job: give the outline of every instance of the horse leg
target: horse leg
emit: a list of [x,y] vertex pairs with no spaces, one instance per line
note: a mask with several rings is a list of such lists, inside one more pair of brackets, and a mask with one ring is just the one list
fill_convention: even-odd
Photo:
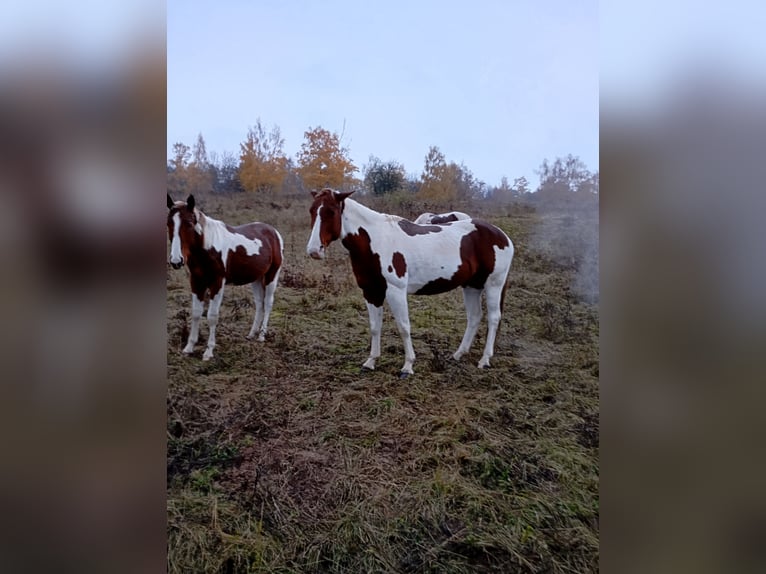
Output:
[[487,337],[483,355],[478,364],[479,368],[490,367],[490,360],[493,355],[494,344],[502,312],[501,308],[502,296],[504,288],[504,284],[497,286],[488,283],[486,287],[487,318],[488,328]]
[[452,357],[458,361],[464,354],[468,352],[475,338],[481,319],[482,312],[481,305],[481,298],[482,290],[470,287],[463,287],[463,295],[467,318],[467,326],[463,338],[459,347]]
[[258,339],[260,341],[264,341],[271,311],[273,306],[275,290],[276,290],[279,276],[279,270],[278,270],[269,284],[265,286],[264,311]]
[[203,355],[203,362],[211,359],[213,355],[213,350],[216,343],[216,329],[219,316],[220,308],[223,297],[224,289],[224,284],[222,284],[219,290],[211,299],[207,315],[209,334],[207,347]]
[[383,309],[382,305],[378,307],[367,302],[367,307],[368,311],[371,335],[371,349],[369,357],[362,366],[362,370],[375,370],[375,360],[380,356],[380,344],[382,324],[383,314]]
[[254,320],[251,328],[246,338],[249,339],[253,338],[263,319],[264,295],[264,288],[262,280],[257,280],[251,284],[255,309],[254,316]]
[[192,353],[199,336],[199,324],[204,308],[204,300],[200,300],[195,293],[192,293],[191,329],[189,335],[186,345],[181,353],[188,354]]
[[402,338],[405,352],[405,361],[400,373],[400,378],[405,378],[413,373],[413,364],[415,359],[415,355],[410,332],[410,323],[408,313],[407,294],[406,289],[395,288],[391,285],[388,286],[387,300],[395,320],[399,333]]

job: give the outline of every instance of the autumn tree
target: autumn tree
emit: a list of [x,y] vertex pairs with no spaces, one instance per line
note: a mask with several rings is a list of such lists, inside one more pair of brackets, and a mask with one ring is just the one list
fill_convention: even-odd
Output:
[[305,186],[311,189],[319,189],[323,187],[340,188],[347,179],[359,169],[351,161],[348,156],[348,149],[340,146],[340,139],[338,135],[320,127],[317,127],[304,132],[304,141],[297,155],[297,170]]
[[253,191],[262,192],[280,189],[287,174],[288,159],[284,152],[284,142],[279,127],[275,125],[270,131],[266,130],[258,117],[255,125],[249,129],[245,141],[240,146],[239,180],[246,191]]
[[187,188],[189,193],[200,193],[212,190],[213,180],[213,175],[211,172],[211,167],[206,148],[205,140],[200,132],[191,152],[191,158],[187,170]]
[[454,200],[456,196],[456,190],[447,176],[447,163],[444,155],[437,146],[431,146],[425,158],[424,169],[421,176],[421,181],[420,194],[424,199],[437,200]]
[[392,160],[385,163],[376,157],[371,155],[369,159],[369,163],[364,167],[364,182],[368,189],[375,195],[381,195],[395,191],[403,188],[405,183],[406,174],[403,166]]
[[187,181],[188,175],[187,170],[191,154],[189,146],[181,142],[176,142],[173,146],[173,155],[168,163],[168,178],[167,185],[170,192],[185,192],[187,189]]
[[442,201],[453,201],[457,199],[470,199],[477,198],[483,195],[486,187],[484,183],[477,179],[465,165],[453,162],[447,163],[444,155],[437,146],[431,146],[425,160],[424,168],[421,178],[420,194],[423,199]]

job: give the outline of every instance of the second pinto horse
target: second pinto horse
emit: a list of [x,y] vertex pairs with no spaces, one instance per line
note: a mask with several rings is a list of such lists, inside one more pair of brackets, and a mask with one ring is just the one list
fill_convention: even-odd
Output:
[[189,267],[192,296],[192,309],[191,330],[183,354],[191,354],[198,339],[200,320],[203,312],[205,293],[209,291],[210,301],[207,317],[209,330],[207,347],[203,355],[205,361],[212,358],[216,340],[216,330],[225,284],[242,285],[251,284],[255,307],[254,321],[247,338],[251,340],[259,332],[258,341],[264,340],[283,258],[283,240],[277,230],[268,224],[256,222],[233,227],[206,215],[196,207],[193,195],[189,195],[186,202],[175,202],[167,195],[168,214],[167,219],[168,235],[171,243],[169,262],[177,270],[185,264]]
[[322,259],[330,243],[339,239],[349,252],[354,275],[366,301],[372,338],[370,355],[362,369],[373,370],[380,353],[380,341],[384,302],[388,302],[404,344],[405,361],[400,373],[403,378],[413,373],[414,351],[411,339],[407,294],[436,294],[462,287],[467,317],[467,327],[460,345],[453,356],[457,360],[470,350],[482,317],[481,294],[486,294],[488,330],[484,352],[478,364],[480,368],[489,367],[502,310],[503,299],[514,250],[512,242],[502,230],[480,219],[462,219],[438,225],[419,225],[397,216],[376,212],[349,198],[352,192],[344,193],[324,188],[321,192],[311,192],[314,198],[310,209],[312,230],[307,246],[308,255],[316,259]]

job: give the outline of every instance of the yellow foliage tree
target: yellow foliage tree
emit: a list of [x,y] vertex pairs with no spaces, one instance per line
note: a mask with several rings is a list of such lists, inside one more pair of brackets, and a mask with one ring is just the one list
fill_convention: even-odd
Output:
[[459,166],[453,163],[447,164],[444,155],[437,146],[431,146],[425,160],[424,170],[421,176],[421,185],[419,194],[424,199],[435,201],[451,201],[455,200],[458,194],[458,190]]
[[338,135],[319,127],[304,132],[304,141],[297,156],[298,172],[302,179],[305,186],[311,189],[319,189],[325,187],[340,188],[357,169],[348,157],[348,149],[341,147]]
[[186,192],[187,188],[188,169],[188,165],[191,155],[189,146],[181,142],[176,142],[173,146],[173,156],[168,163],[168,173],[167,180],[168,189],[173,192]]
[[279,127],[275,125],[268,133],[258,117],[255,126],[249,128],[245,141],[240,146],[239,179],[245,191],[255,191],[260,192],[278,190],[282,185],[287,174],[288,160],[283,150],[284,142]]

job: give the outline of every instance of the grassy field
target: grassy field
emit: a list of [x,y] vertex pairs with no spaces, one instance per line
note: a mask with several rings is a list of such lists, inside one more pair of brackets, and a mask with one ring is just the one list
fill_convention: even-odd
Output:
[[524,205],[425,206],[400,198],[358,198],[369,207],[413,218],[421,211],[452,207],[486,218],[506,231],[517,247],[491,369],[477,370],[487,329],[484,320],[470,354],[456,364],[452,359],[466,325],[461,292],[409,298],[413,342],[416,354],[415,375],[402,382],[396,377],[403,361],[402,344],[390,313],[386,311],[378,370],[363,375],[359,370],[369,351],[368,319],[362,294],[354,282],[347,253],[340,243],[332,244],[328,258],[318,262],[306,257],[310,198],[262,198],[246,195],[196,197],[204,212],[233,224],[257,219],[277,226],[285,239],[285,261],[266,342],[246,341],[253,314],[250,287],[226,287],[213,361],[200,361],[208,331],[204,319],[196,354],[186,358],[179,353],[189,332],[190,298],[187,269],[167,272],[168,380],[167,409],[168,441],[167,474],[168,572],[208,572],[420,572],[594,572],[598,570],[599,504],[598,328],[598,207],[541,210]]

